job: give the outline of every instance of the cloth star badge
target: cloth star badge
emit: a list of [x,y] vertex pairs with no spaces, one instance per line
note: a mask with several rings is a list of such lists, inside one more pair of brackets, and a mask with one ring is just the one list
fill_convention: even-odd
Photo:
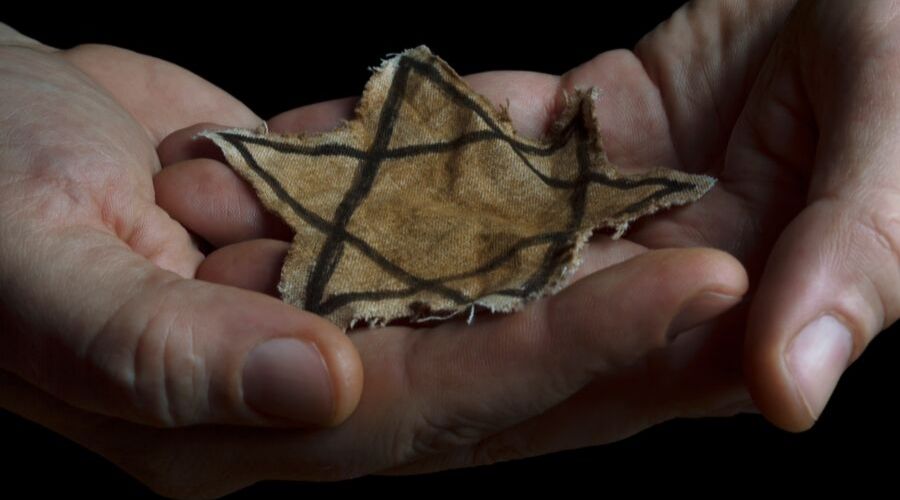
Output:
[[619,237],[633,220],[662,208],[694,202],[713,186],[714,178],[663,169],[623,177],[607,159],[599,141],[591,92],[578,91],[544,140],[536,141],[518,136],[505,113],[474,92],[449,65],[422,46],[385,60],[366,85],[354,118],[328,133],[288,135],[238,129],[201,133],[220,147],[231,166],[253,186],[262,203],[297,231],[283,267],[278,289],[284,301],[327,318],[345,330],[361,319],[372,326],[403,317],[414,322],[448,318],[479,305],[501,313],[520,309],[526,302],[558,291],[581,262],[580,251],[595,228],[611,227]]

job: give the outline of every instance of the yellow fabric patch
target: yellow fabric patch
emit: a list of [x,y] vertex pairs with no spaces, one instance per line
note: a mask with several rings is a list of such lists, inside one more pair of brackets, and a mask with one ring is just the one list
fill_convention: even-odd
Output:
[[286,135],[240,129],[201,133],[220,147],[231,166],[254,187],[262,203],[297,231],[283,267],[279,290],[284,301],[327,318],[345,330],[361,319],[375,326],[399,317],[414,320],[445,319],[479,305],[495,311],[517,311],[526,302],[558,291],[581,262],[580,251],[595,228],[611,226],[619,237],[631,221],[665,207],[693,202],[707,192],[715,182],[714,178],[664,169],[628,176],[620,175],[602,151],[594,117],[594,101],[591,92],[577,92],[545,140],[536,141],[518,136],[506,115],[470,88],[453,69],[423,46],[386,60],[368,81],[354,118],[329,133]]

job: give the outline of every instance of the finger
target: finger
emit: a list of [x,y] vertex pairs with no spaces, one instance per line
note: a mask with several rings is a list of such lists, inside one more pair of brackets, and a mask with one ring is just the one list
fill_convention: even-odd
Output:
[[261,294],[183,278],[152,265],[108,233],[79,227],[77,234],[45,235],[24,254],[18,247],[4,249],[6,254],[34,271],[20,273],[5,281],[15,299],[4,306],[19,313],[26,328],[6,333],[0,340],[0,366],[74,406],[150,425],[167,427],[211,423],[262,425],[330,425],[342,420],[353,410],[361,390],[361,364],[352,343],[333,324]]
[[226,246],[210,254],[199,266],[196,277],[201,280],[229,285],[278,297],[277,284],[280,280],[281,268],[290,246],[286,241],[259,239]]
[[355,96],[316,103],[291,110],[278,114],[267,121],[269,130],[276,133],[304,132],[309,133],[325,132],[335,128],[343,121],[351,118],[358,100]]
[[203,122],[186,127],[173,132],[164,138],[157,147],[157,153],[161,166],[165,168],[170,165],[192,159],[205,158],[217,160],[221,162],[226,161],[220,149],[210,141],[198,136],[203,131],[225,130],[233,127],[207,122]]
[[[598,377],[567,400],[543,413],[486,438],[478,443],[433,456],[389,470],[389,474],[426,473],[444,469],[475,466],[542,455],[559,451],[611,443],[655,425],[676,418],[715,417],[757,412],[742,381],[740,366],[743,344],[742,327],[746,312],[745,307],[735,307],[720,315],[732,302],[720,301],[709,306],[703,315],[714,319],[682,333],[666,348],[650,353],[644,360],[621,372]],[[695,321],[703,321],[700,316],[694,315]]]
[[220,247],[238,242],[261,238],[289,240],[294,233],[284,222],[263,207],[252,188],[227,166],[215,160],[202,158],[183,161],[167,166],[154,177],[154,187],[156,195],[156,203],[172,217],[190,231],[198,235],[216,247]]
[[[333,129],[342,121],[351,117],[358,98],[343,98],[304,106],[277,115],[266,122],[267,129],[274,133],[304,132],[308,133],[323,132]],[[230,129],[235,127],[209,122],[204,122],[191,125],[172,132],[161,141],[156,149],[162,166],[197,158],[208,158],[226,162],[220,150],[211,141],[197,136],[200,132]],[[260,126],[263,122],[257,122],[254,126]]]
[[[221,130],[229,127],[212,123],[200,123],[175,131],[164,139],[156,149],[164,169],[154,177],[154,185],[158,204],[183,225],[217,247],[257,238],[289,239],[294,233],[285,223],[264,208],[250,186],[228,167],[220,149],[208,140],[196,136],[203,130]],[[312,132],[329,130],[351,114],[355,98],[346,98],[302,107],[274,117],[267,125],[272,132]]]
[[[351,118],[357,98],[343,98],[304,106],[279,114],[265,123],[267,129],[274,133],[306,132],[311,133],[328,131],[336,127],[343,120]],[[200,132],[230,129],[235,127],[209,122],[203,122],[191,125],[172,132],[161,141],[157,148],[158,156],[163,167],[174,163],[197,158],[207,158],[225,161],[220,149],[210,141],[198,136]],[[262,126],[263,122],[257,122],[255,126]]]
[[[781,233],[771,253],[752,306],[748,329],[746,370],[753,397],[766,416],[782,428],[797,431],[809,428],[819,417],[846,367],[858,357],[875,335],[897,319],[900,312],[900,224],[900,151],[896,139],[900,131],[900,101],[892,84],[900,79],[895,48],[872,52],[870,43],[853,45],[850,34],[840,59],[857,63],[835,65],[835,57],[820,58],[821,51],[793,51],[789,54],[808,54],[800,59],[777,59],[769,64],[767,77],[755,89],[738,131],[739,146],[767,152],[756,161],[784,178],[810,178],[806,206]],[[797,25],[796,33],[819,33]],[[820,40],[808,46],[824,46]],[[808,126],[815,123],[818,134]]]
[[626,261],[647,251],[646,247],[632,242],[626,239],[613,239],[609,234],[595,233],[584,248],[582,257],[583,261],[573,274],[570,284],[587,277],[596,272],[606,268]]
[[522,458],[564,450],[609,443],[674,418],[726,416],[753,410],[752,403],[742,381],[740,366],[743,337],[740,333],[744,315],[734,306],[738,302],[733,298],[718,297],[714,302],[707,303],[702,315],[694,315],[693,320],[705,324],[680,335],[667,348],[653,352],[629,370],[607,377],[600,377],[563,403],[539,416],[478,443],[467,458],[477,464],[492,463],[502,459]]
[[361,418],[374,412],[376,419],[398,420],[408,428],[389,433],[391,442],[378,435],[364,436],[365,424],[352,417],[346,424],[347,432],[357,440],[366,438],[368,461],[384,467],[460,447],[471,446],[487,436],[539,414],[570,397],[595,378],[627,369],[649,352],[666,345],[669,328],[684,312],[698,322],[731,306],[737,298],[697,309],[695,302],[708,302],[708,292],[739,298],[746,286],[746,277],[740,264],[724,253],[710,250],[651,251],[582,279],[554,296],[533,303],[519,313],[487,315],[467,327],[463,320],[447,322],[421,334],[406,334],[397,329],[363,330],[352,335],[364,358],[367,371],[366,392],[355,415]]
[[[545,135],[565,106],[567,94],[572,94],[575,90],[594,86],[601,89],[610,98],[602,98],[598,103],[598,128],[604,140],[604,149],[616,163],[626,170],[667,165],[673,167],[679,166],[678,155],[670,141],[665,110],[659,100],[659,91],[649,77],[641,61],[630,52],[622,50],[606,52],[560,76],[526,71],[495,71],[472,74],[463,78],[474,90],[498,106],[506,109],[517,133],[530,138],[537,138]],[[282,133],[302,131],[318,132],[331,130],[343,120],[351,118],[357,98],[347,98],[302,107],[282,113],[269,120],[269,130]]]
[[[579,280],[556,295],[537,302],[517,315],[488,317],[468,328],[461,329],[451,322],[416,340],[416,352],[425,354],[411,365],[413,383],[425,386],[417,394],[437,396],[438,401],[430,401],[421,407],[445,409],[452,391],[439,390],[438,384],[454,371],[483,381],[483,400],[491,401],[496,397],[512,402],[517,400],[533,409],[539,400],[548,408],[571,396],[598,374],[629,366],[650,351],[666,345],[669,327],[685,320],[678,317],[680,313],[693,313],[697,302],[708,304],[709,294],[727,297],[727,307],[743,294],[747,282],[743,268],[727,254],[710,250],[668,250],[648,252]],[[471,404],[468,389],[457,393],[455,403],[466,409]],[[720,303],[712,307],[702,306],[694,318],[721,312]],[[445,413],[452,415],[470,415],[475,411],[459,409]],[[426,367],[445,366],[441,372],[428,374]],[[509,412],[523,417],[526,412]]]
[[[545,133],[547,128],[555,119],[562,103],[559,85],[560,78],[552,75],[520,71],[495,71],[471,75],[464,77],[474,90],[482,94],[497,105],[508,106],[508,113],[518,133],[528,137],[539,137]],[[343,121],[351,118],[359,98],[354,97],[333,100],[305,106],[284,112],[268,120],[269,130],[277,133],[306,132],[324,132],[333,129]]]

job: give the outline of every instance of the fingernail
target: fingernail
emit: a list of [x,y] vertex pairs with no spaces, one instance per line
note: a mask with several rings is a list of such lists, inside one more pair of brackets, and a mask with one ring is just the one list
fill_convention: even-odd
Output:
[[715,292],[710,292],[706,291],[699,294],[689,301],[676,316],[670,324],[667,334],[670,341],[674,339],[683,332],[692,328],[711,318],[740,301],[742,297]]
[[327,423],[332,418],[334,410],[334,401],[327,367],[318,350],[313,344],[290,338],[282,338],[265,342],[253,349],[247,357],[243,370],[243,380],[244,400],[252,409],[267,415],[289,419],[300,423],[315,424]]
[[800,331],[789,346],[787,357],[787,365],[801,394],[804,403],[811,416],[816,420],[820,416],[838,381],[848,364],[852,350],[852,337],[848,328],[831,315],[825,315],[811,322]]

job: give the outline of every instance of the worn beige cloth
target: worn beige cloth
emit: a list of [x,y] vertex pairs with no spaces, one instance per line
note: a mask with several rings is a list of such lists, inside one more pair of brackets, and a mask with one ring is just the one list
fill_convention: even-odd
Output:
[[232,167],[255,188],[264,205],[285,220],[297,232],[282,270],[279,291],[286,302],[326,317],[344,329],[361,319],[372,325],[407,316],[413,321],[450,317],[479,305],[495,311],[514,311],[528,301],[558,291],[580,263],[580,250],[596,227],[616,228],[616,238],[638,217],[698,199],[715,183],[713,178],[664,169],[623,177],[607,160],[597,135],[591,91],[577,92],[546,139],[538,142],[517,135],[505,113],[471,90],[453,69],[423,46],[386,60],[368,81],[354,118],[333,131],[320,134],[284,135],[238,129],[202,133],[221,148]]

